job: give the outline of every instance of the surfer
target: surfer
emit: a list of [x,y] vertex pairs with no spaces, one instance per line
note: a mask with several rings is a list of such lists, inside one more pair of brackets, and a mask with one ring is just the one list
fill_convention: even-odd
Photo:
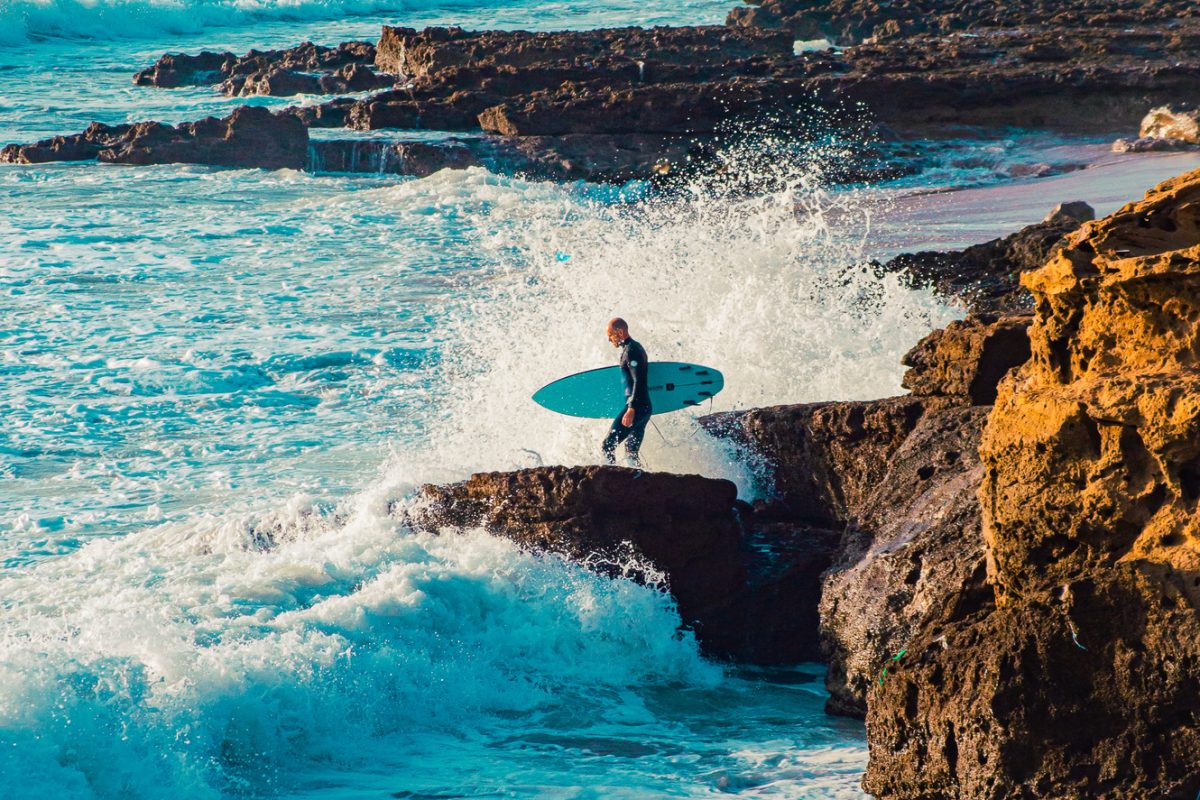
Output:
[[627,322],[619,317],[609,321],[607,327],[607,337],[613,346],[621,349],[620,368],[624,384],[626,406],[614,420],[609,432],[602,445],[604,456],[609,464],[615,464],[615,452],[618,445],[624,442],[629,459],[635,467],[642,467],[639,453],[645,430],[652,414],[648,383],[648,360],[644,348],[630,336]]

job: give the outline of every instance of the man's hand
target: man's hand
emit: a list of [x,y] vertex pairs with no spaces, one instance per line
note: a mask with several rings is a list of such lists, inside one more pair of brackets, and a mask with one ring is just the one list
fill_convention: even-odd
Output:
[[621,420],[622,425],[627,428],[632,427],[635,417],[635,411],[631,406],[625,412]]

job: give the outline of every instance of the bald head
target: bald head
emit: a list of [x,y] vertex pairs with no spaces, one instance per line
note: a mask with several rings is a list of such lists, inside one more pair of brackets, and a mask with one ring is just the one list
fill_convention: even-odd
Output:
[[629,330],[628,325],[625,320],[619,317],[615,317],[608,322],[606,330],[607,336],[609,340],[614,346],[618,346],[627,339],[629,338]]

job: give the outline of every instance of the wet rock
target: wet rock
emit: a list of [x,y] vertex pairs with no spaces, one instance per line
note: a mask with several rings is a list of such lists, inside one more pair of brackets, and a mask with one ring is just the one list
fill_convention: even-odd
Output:
[[210,117],[196,122],[172,126],[156,122],[143,122],[130,125],[106,126],[95,122],[81,134],[57,137],[30,145],[8,145],[0,153],[0,161],[15,163],[35,163],[97,159],[102,162],[132,164],[194,163],[220,166],[301,169],[305,164],[308,141],[307,130],[300,121],[288,114],[275,114],[264,108],[247,106],[235,109],[229,117],[219,119]]
[[332,48],[307,42],[293,48],[265,51],[253,50],[240,57],[228,52],[218,53],[206,51],[197,55],[169,54],[163,56],[152,66],[136,74],[133,79],[136,85],[166,88],[196,85],[218,85],[222,93],[232,96],[315,94],[367,91],[394,85],[394,76],[378,73],[371,69],[376,57],[375,46],[365,42],[346,42]]
[[438,142],[362,140],[315,140],[310,143],[306,169],[313,172],[340,172],[403,175],[417,177],[425,177],[443,169],[463,169],[480,164],[475,152],[468,143],[452,139]]
[[913,637],[933,620],[964,615],[991,597],[986,586],[980,508],[976,494],[982,472],[977,452],[981,432],[990,407],[957,407],[934,410],[926,413],[888,462],[887,470],[862,504],[862,520],[845,536],[839,558],[824,577],[820,607],[821,630],[829,665],[826,682],[830,696],[826,707],[830,713],[864,717],[868,690],[895,654],[908,647]]
[[933,288],[945,298],[961,299],[972,313],[983,314],[1025,313],[1033,309],[1031,297],[1020,285],[1020,274],[1043,265],[1054,250],[1064,242],[1064,237],[1081,226],[1076,215],[1087,216],[1083,208],[1072,203],[1074,213],[1059,213],[1058,208],[1042,222],[1027,227],[1011,235],[967,248],[961,251],[939,252],[929,251],[897,256],[879,267],[881,272],[900,272],[913,286]]
[[800,525],[771,507],[754,509],[736,500],[736,488],[728,481],[610,467],[541,467],[509,473],[483,473],[455,485],[421,487],[421,501],[404,509],[406,522],[423,529],[479,526],[535,551],[563,555],[601,573],[623,576],[670,588],[685,625],[692,628],[709,655],[762,664],[792,663],[820,658],[817,619],[821,574],[830,564],[840,536],[829,529]]
[[1022,278],[1036,300],[1031,360],[1002,386],[981,443],[983,532],[988,582],[995,598],[966,615],[924,625],[885,682],[873,685],[867,702],[871,757],[864,788],[882,798],[1001,798],[1019,796],[1191,799],[1200,787],[1200,727],[1190,710],[1196,702],[1194,671],[1200,664],[1200,536],[1196,524],[1200,413],[1200,171],[1175,178],[1102,220],[1086,223],[1043,268]]
[[507,173],[523,174],[530,177],[563,181],[581,180],[622,184],[631,180],[661,181],[674,177],[710,155],[701,137],[673,137],[645,134],[605,135],[568,135],[562,136],[499,138],[493,140],[490,161],[498,169]]
[[154,65],[135,74],[133,79],[134,85],[164,88],[174,88],[189,86],[215,85],[225,79],[230,71],[229,65],[238,59],[232,52],[220,52],[204,51],[197,55],[179,54],[166,54],[160,57]]
[[307,128],[334,128],[347,127],[349,115],[352,108],[360,102],[356,99],[343,97],[315,105],[293,106],[288,107],[279,112],[288,114],[296,118]]
[[1029,316],[994,317],[990,316],[974,316],[951,324],[928,335],[905,356],[902,363],[909,368],[901,384],[915,396],[951,398],[957,405],[991,405],[995,401],[998,383],[1011,370],[1024,364],[1030,357],[1028,330],[1031,320]]
[[765,81],[738,78],[730,81],[695,84],[656,84],[618,88],[565,84],[554,90],[533,93],[485,110],[478,118],[483,130],[507,136],[539,136],[573,134],[648,134],[671,135],[711,134],[733,119],[752,117],[800,100],[804,94],[798,84],[785,81]]
[[134,126],[130,125],[111,126],[93,122],[83,133],[64,136],[57,136],[29,145],[9,144],[0,150],[0,163],[32,164],[67,161],[94,161],[102,151],[115,145],[127,137]]

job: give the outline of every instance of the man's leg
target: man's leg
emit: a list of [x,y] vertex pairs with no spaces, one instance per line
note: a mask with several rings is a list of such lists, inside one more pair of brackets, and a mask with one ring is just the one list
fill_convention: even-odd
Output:
[[650,420],[651,414],[647,412],[637,412],[632,426],[627,431],[625,439],[626,452],[634,467],[641,469],[643,465],[640,458],[640,448],[643,440],[646,427]]
[[624,414],[624,409],[613,422],[609,432],[602,444],[602,449],[606,462],[610,465],[615,465],[615,451],[618,445],[630,435],[632,429],[624,427],[621,421]]

